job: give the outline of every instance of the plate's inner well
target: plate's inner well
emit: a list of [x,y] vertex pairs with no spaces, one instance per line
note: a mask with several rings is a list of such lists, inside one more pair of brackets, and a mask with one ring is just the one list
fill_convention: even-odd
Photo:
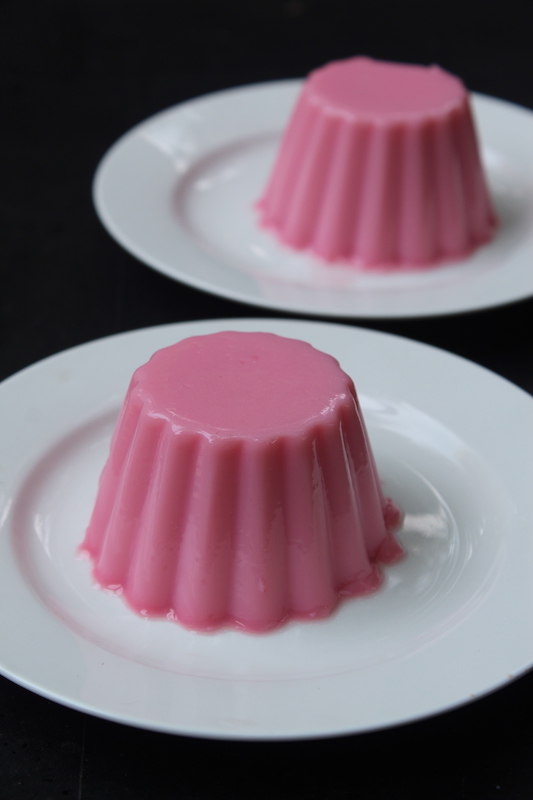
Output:
[[399,504],[406,515],[398,538],[408,553],[401,563],[385,568],[385,584],[374,596],[344,601],[331,618],[317,622],[291,623],[269,634],[255,635],[229,630],[205,634],[192,632],[171,621],[142,618],[127,608],[119,597],[93,586],[90,563],[76,556],[94,503],[98,478],[106,457],[118,408],[83,424],[44,452],[21,487],[15,503],[13,521],[14,543],[20,567],[29,585],[49,610],[75,633],[111,652],[142,664],[182,674],[223,679],[274,680],[324,676],[366,667],[413,653],[453,630],[484,600],[506,555],[502,533],[505,503],[493,479],[474,452],[450,430],[412,406],[362,396],[363,409],[385,492]]

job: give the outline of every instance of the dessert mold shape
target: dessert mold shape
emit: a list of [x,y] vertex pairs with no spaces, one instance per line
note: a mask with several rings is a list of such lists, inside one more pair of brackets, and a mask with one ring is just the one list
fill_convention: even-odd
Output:
[[383,579],[377,563],[392,563],[403,554],[393,535],[401,514],[382,491],[353,383],[334,358],[305,343],[269,333],[226,332],[189,338],[159,351],[134,373],[113,436],[109,457],[101,476],[95,506],[81,550],[92,559],[94,579],[101,586],[121,594],[130,607],[145,616],[165,616],[200,632],[228,626],[259,633],[291,619],[313,619],[329,615],[342,597],[364,595],[377,589]]
[[480,158],[475,128],[467,91],[459,79],[436,66],[427,67],[378,61],[363,56],[331,63],[311,73],[303,87],[281,143],[267,186],[257,205],[260,224],[275,233],[282,243],[298,250],[307,249],[326,262],[347,262],[369,269],[424,268],[445,260],[463,259],[492,238],[496,222]]

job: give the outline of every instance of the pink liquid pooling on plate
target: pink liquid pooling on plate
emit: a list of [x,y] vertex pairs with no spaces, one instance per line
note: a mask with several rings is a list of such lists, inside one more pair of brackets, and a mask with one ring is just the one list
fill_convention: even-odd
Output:
[[353,383],[334,358],[303,342],[270,334],[227,332],[189,338],[159,351],[134,373],[112,440],[109,458],[101,476],[96,503],[82,548],[92,559],[94,579],[102,586],[119,592],[133,610],[148,616],[165,616],[201,632],[228,625],[254,632],[270,630],[291,619],[313,619],[329,615],[342,597],[364,595],[377,589],[383,579],[376,562],[392,563],[403,554],[392,533],[400,521],[400,513],[392,501],[384,498]]
[[257,206],[261,226],[273,231],[283,243],[301,251],[307,249],[326,262],[346,262],[364,269],[389,269],[424,268],[445,260],[463,259],[492,238],[496,222],[479,155],[476,134],[467,91],[459,79],[436,66],[427,67],[376,61],[363,56],[331,63],[311,73],[303,87],[281,143],[267,187]]

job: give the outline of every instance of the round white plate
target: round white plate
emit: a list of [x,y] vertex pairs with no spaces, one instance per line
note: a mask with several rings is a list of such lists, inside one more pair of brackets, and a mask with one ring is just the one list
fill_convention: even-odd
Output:
[[[397,337],[333,324],[252,319],[188,323],[142,330],[105,339],[57,355],[20,372],[0,386],[0,400],[2,472],[0,504],[0,671],[21,685],[64,704],[103,717],[155,730],[213,737],[264,739],[310,737],[371,730],[434,714],[485,694],[524,672],[533,664],[533,519],[532,398],[494,374],[450,354]],[[127,609],[120,598],[93,587],[89,564],[76,556],[84,535],[115,420],[133,370],[159,348],[187,336],[225,329],[263,330],[303,339],[336,356],[356,381],[385,491],[401,505],[406,518],[399,536],[408,554],[403,561],[385,570],[385,586],[370,597],[345,602],[331,619],[318,622],[294,623],[264,636],[229,630],[208,634],[191,633],[172,621],[141,618]]]
[[251,86],[213,94],[176,106],[153,117],[131,130],[110,149],[96,172],[93,197],[99,217],[112,236],[138,259],[171,277],[212,293],[251,304],[304,314],[369,318],[427,316],[491,307],[533,295],[533,112],[502,101],[474,94],[473,105],[483,147],[483,156],[500,224],[495,239],[466,260],[424,271],[372,274],[324,264],[310,256],[285,248],[269,233],[259,228],[253,206],[263,190],[284,128],[302,82],[292,80]]

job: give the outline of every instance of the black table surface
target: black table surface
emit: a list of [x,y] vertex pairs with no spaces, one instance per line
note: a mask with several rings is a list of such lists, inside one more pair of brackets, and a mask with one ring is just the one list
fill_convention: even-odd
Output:
[[[4,0],[0,7],[0,79],[3,90],[1,138],[2,183],[0,379],[48,355],[103,336],[157,324],[198,319],[287,315],[225,300],[172,281],[135,260],[108,236],[96,217],[91,200],[91,179],[100,157],[123,132],[155,112],[191,97],[239,85],[303,75],[329,60],[361,53],[390,60],[438,64],[461,76],[470,89],[533,108],[533,53],[528,0],[472,2],[413,0],[174,0]],[[213,741],[146,731],[91,717],[38,696],[0,677],[0,798],[93,798],[119,800],[130,798],[305,798],[311,800],[346,800],[350,798],[533,798],[533,675],[526,674],[501,690],[474,703],[425,720],[387,730],[328,739],[293,742]],[[475,361],[533,393],[531,357],[533,299],[476,313],[408,320],[341,320],[345,324],[378,329],[441,347]]]

